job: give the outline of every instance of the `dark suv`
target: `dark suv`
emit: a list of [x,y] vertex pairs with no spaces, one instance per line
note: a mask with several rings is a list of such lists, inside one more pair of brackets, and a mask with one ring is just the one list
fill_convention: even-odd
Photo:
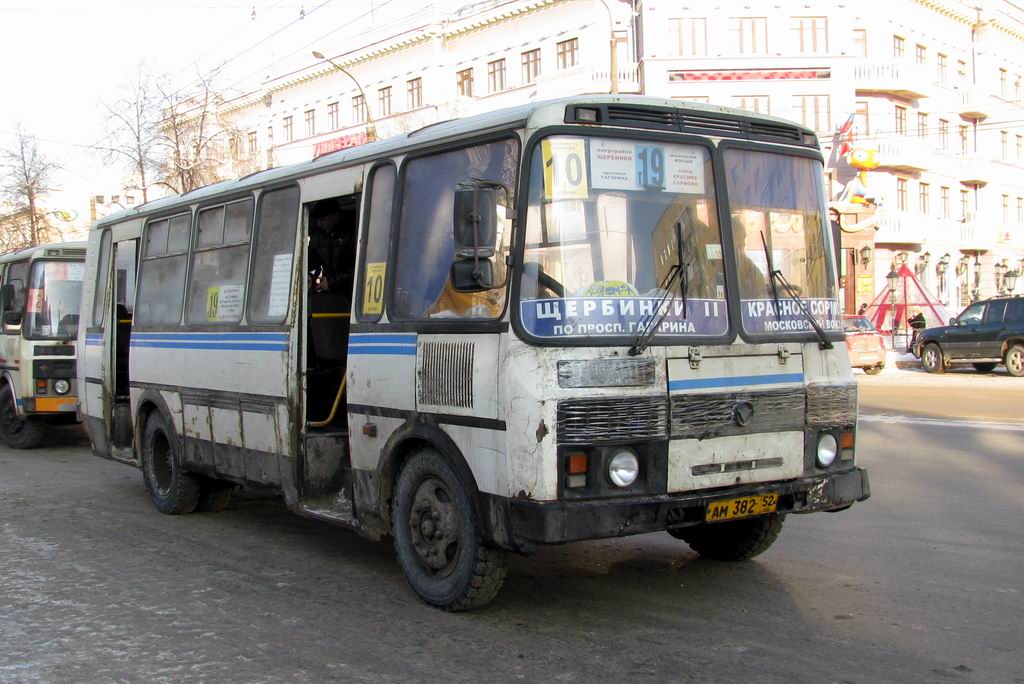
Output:
[[924,369],[932,373],[942,373],[953,362],[970,362],[978,372],[989,372],[999,363],[1005,363],[1009,374],[1018,377],[1024,377],[1024,297],[1000,297],[974,303],[965,309],[958,317],[951,319],[949,326],[926,329],[919,335],[915,344],[914,353],[921,359]]

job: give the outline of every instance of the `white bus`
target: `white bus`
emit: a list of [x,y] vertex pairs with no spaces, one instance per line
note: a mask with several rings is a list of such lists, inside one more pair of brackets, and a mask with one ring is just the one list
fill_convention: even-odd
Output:
[[3,328],[0,358],[0,442],[11,448],[26,449],[38,446],[49,425],[74,424],[77,420],[76,345],[86,250],[86,242],[69,242],[31,247],[0,256]]
[[390,534],[409,586],[426,603],[453,611],[480,606],[495,596],[505,576],[504,551],[528,552],[540,545],[665,530],[708,558],[748,559],[773,543],[787,514],[845,509],[869,496],[867,473],[855,465],[856,393],[843,339],[818,143],[812,131],[783,120],[724,108],[650,98],[589,96],[539,103],[431,126],[419,131],[141,205],[97,222],[90,236],[84,302],[81,411],[96,453],[139,466],[155,506],[169,514],[221,509],[235,484],[277,487],[292,510],[379,538]]

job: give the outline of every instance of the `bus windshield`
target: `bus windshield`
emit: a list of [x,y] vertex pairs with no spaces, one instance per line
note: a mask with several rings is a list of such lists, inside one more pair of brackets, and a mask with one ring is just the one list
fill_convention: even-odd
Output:
[[656,324],[656,336],[719,337],[728,332],[723,256],[710,153],[704,146],[660,142],[577,136],[553,136],[536,145],[531,162],[520,307],[520,320],[529,336],[551,340],[569,337],[607,338],[636,336]]
[[34,263],[31,270],[26,307],[27,324],[26,331],[27,337],[67,339],[77,336],[84,264],[80,262],[40,260]]
[[729,200],[740,296],[742,325],[747,333],[761,335],[809,332],[812,327],[799,301],[792,299],[778,280],[771,277],[769,265],[787,281],[824,331],[842,331],[842,318],[835,292],[835,282],[821,181],[823,169],[821,161],[795,156],[740,149],[726,149],[723,155]]

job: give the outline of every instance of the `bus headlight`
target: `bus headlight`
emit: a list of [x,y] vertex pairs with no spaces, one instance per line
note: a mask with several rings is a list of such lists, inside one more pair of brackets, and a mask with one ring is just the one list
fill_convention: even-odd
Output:
[[816,459],[820,468],[828,468],[834,461],[838,451],[838,446],[835,437],[829,433],[825,433],[820,436],[817,444]]
[[619,487],[627,487],[635,482],[639,473],[639,463],[636,455],[631,449],[620,449],[614,453],[608,462],[607,474],[611,483]]
[[70,389],[70,385],[68,381],[64,379],[59,379],[54,382],[53,388],[55,392],[60,395],[64,395],[68,393]]

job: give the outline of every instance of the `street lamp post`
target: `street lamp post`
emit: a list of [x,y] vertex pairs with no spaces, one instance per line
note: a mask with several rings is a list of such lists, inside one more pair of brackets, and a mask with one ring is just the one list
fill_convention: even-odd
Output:
[[599,0],[605,8],[608,15],[610,36],[610,93],[614,94],[618,94],[617,50],[617,43],[615,35],[614,19],[611,9],[606,0]]
[[1016,270],[1012,270],[1004,274],[1003,279],[1007,294],[1012,295],[1016,288],[1017,281],[1020,275]]
[[895,268],[894,264],[886,277],[890,296],[891,319],[892,317],[891,345],[894,352],[896,348],[896,329],[897,325],[896,304],[896,292],[899,275]]
[[366,129],[367,140],[371,142],[376,140],[376,133],[374,120],[370,112],[370,107],[369,102],[358,80],[352,74],[329,58],[318,51],[313,51],[312,56],[318,59],[328,62],[337,70],[349,77],[355,85],[362,99],[364,112],[367,119]]

